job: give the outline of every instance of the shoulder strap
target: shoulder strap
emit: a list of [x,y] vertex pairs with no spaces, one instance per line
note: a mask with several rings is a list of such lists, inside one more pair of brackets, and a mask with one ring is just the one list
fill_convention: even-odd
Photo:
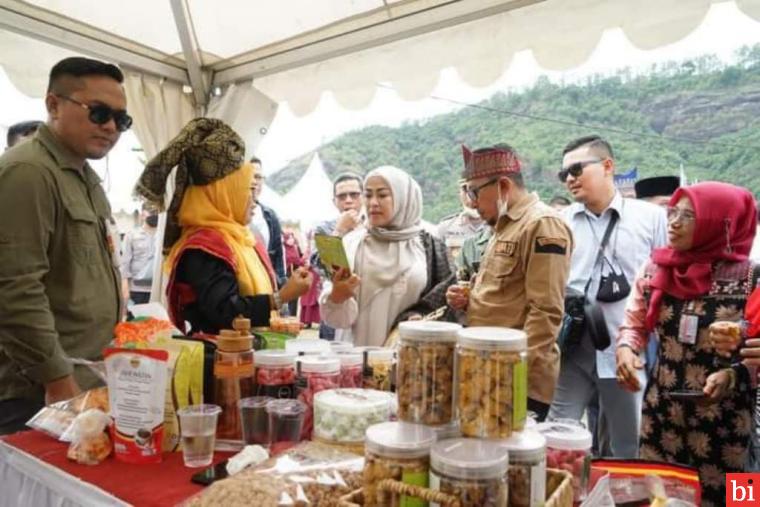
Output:
[[613,212],[608,225],[605,231],[605,233],[600,243],[596,258],[593,265],[592,272],[592,276],[590,276],[583,293],[587,295],[590,287],[593,276],[593,270],[603,258],[605,249],[608,244],[613,231],[618,220],[618,213]]

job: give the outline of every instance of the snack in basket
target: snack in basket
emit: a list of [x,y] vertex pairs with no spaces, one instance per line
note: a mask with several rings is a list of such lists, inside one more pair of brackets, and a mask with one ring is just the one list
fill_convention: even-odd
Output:
[[458,391],[457,404],[461,431],[465,436],[477,438],[509,438],[513,431],[521,431],[525,424],[527,413],[527,376],[526,353],[527,340],[524,332],[508,329],[486,328],[469,328],[461,331],[458,347],[457,386]]
[[[430,458],[429,459],[430,448],[436,440],[435,430],[420,425],[398,422],[388,422],[375,425],[367,429],[365,444],[365,460],[363,476],[365,507],[378,507],[382,505],[378,495],[379,483],[386,478],[417,486],[427,487],[429,482]],[[414,500],[403,496],[393,495],[392,500],[393,504],[405,505]]]
[[436,443],[431,450],[431,488],[455,497],[460,501],[461,507],[506,507],[508,498],[508,485],[505,477],[509,463],[506,446],[490,441],[458,438]]

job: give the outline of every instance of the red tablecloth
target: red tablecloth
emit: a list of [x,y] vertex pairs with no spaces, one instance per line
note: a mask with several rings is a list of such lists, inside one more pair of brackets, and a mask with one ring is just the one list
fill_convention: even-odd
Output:
[[[97,466],[80,465],[65,458],[68,444],[57,441],[46,435],[36,431],[28,431],[2,437],[4,442],[101,489],[126,502],[138,506],[168,506],[180,503],[204,488],[191,482],[191,477],[203,469],[192,469],[184,466],[181,452],[164,454],[163,460],[160,464],[146,465],[135,465],[119,462],[112,456]],[[229,453],[216,453],[215,463],[229,457]]]

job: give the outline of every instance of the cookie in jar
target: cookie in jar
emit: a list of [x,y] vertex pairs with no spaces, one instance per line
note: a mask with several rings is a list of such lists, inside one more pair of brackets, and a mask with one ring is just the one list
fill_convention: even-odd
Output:
[[514,329],[490,327],[473,327],[460,330],[457,345],[456,390],[457,410],[460,428],[464,436],[478,438],[509,438],[513,431],[521,431],[524,427],[527,415],[527,337],[525,333]]
[[545,504],[547,475],[546,470],[546,440],[541,434],[534,430],[527,430],[520,432],[516,432],[508,439],[500,441],[509,451],[509,470],[508,474],[509,492],[509,507],[541,507]]
[[390,479],[422,487],[429,487],[430,449],[435,442],[436,434],[434,430],[425,426],[401,422],[387,422],[372,426],[367,429],[365,440],[365,463],[363,474],[364,506],[369,507],[381,507],[408,505],[427,505],[419,500],[395,494],[391,494],[389,499],[383,497],[378,487],[381,480]]
[[461,327],[457,324],[441,322],[414,321],[401,323],[399,327],[400,339],[398,354],[398,377],[399,419],[403,421],[436,426],[451,424],[454,419],[454,371],[456,340]]

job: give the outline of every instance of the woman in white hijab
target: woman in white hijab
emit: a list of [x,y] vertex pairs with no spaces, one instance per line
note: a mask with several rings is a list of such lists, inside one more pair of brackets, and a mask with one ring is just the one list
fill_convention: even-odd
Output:
[[431,293],[432,288],[451,275],[444,244],[424,231],[421,225],[422,211],[422,192],[416,181],[403,170],[388,165],[372,170],[365,179],[364,188],[368,219],[367,227],[356,230],[344,237],[343,242],[353,274],[341,270],[326,286],[320,299],[320,308],[323,320],[329,325],[336,328],[336,340],[351,341],[357,346],[381,346],[397,322],[417,318],[446,305],[445,299]]

